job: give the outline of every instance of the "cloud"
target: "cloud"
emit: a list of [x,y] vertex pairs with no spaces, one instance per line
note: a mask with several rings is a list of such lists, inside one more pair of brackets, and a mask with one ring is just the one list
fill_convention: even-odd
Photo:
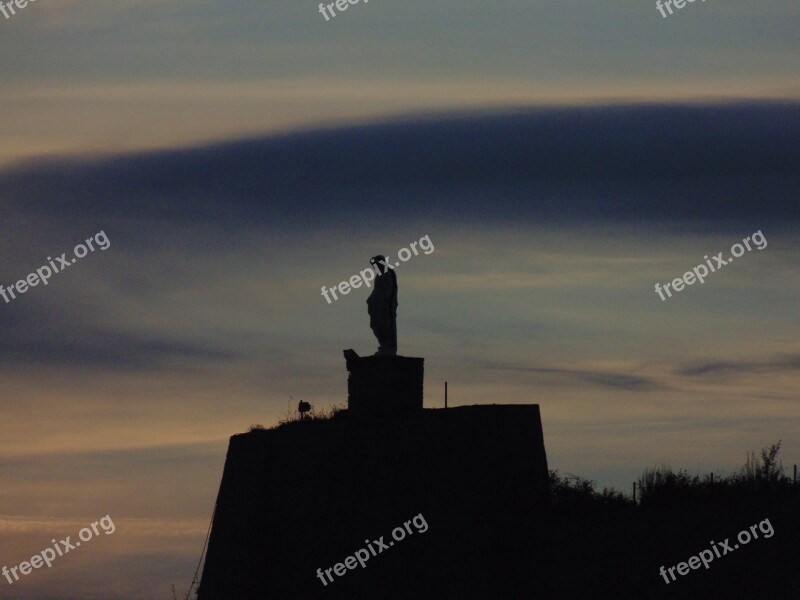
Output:
[[753,360],[698,362],[683,366],[676,371],[680,375],[692,377],[720,376],[725,375],[731,376],[755,373],[760,374],[790,372],[800,371],[800,355],[789,355],[763,360]]
[[412,214],[427,219],[499,223],[545,222],[572,224],[596,221],[650,225],[702,223],[704,229],[724,230],[739,225],[796,223],[800,213],[795,197],[800,181],[800,103],[741,103],[709,105],[651,105],[548,109],[401,120],[268,137],[188,149],[133,154],[103,159],[64,160],[15,168],[0,174],[0,196],[16,213],[68,218],[139,219],[252,228],[277,225],[294,230],[355,222],[389,221]]
[[541,375],[544,381],[556,381],[560,384],[573,384],[594,386],[624,391],[644,392],[664,390],[668,388],[654,378],[645,377],[616,372],[581,369],[573,369],[541,367],[498,363],[481,363],[481,368],[496,370],[519,371]]
[[148,370],[168,366],[175,368],[174,360],[184,361],[195,360],[235,360],[239,354],[162,338],[143,338],[120,332],[104,331],[78,339],[64,340],[31,339],[18,341],[11,347],[0,349],[0,359],[7,363],[42,364],[77,367],[93,367],[109,369],[136,370]]
[[[110,514],[115,525],[125,530],[126,535],[157,536],[173,537],[178,536],[188,536],[192,537],[205,535],[209,523],[200,519],[185,519],[181,520],[169,519],[131,518],[119,519]],[[91,524],[92,519],[36,517],[17,515],[0,515],[0,535],[12,533],[17,534],[40,534],[44,536],[56,535],[60,531],[76,531]],[[98,520],[106,515],[95,515],[93,519]]]
[[0,360],[6,367],[22,365],[45,365],[69,367],[82,367],[129,371],[155,370],[168,367],[174,369],[198,360],[209,362],[232,361],[240,357],[241,353],[213,346],[209,343],[188,339],[176,339],[178,332],[149,332],[130,322],[115,326],[92,320],[91,313],[99,314],[100,309],[93,311],[59,298],[61,305],[34,301],[24,297],[17,300],[13,313],[4,305],[0,318],[7,343],[0,344]]

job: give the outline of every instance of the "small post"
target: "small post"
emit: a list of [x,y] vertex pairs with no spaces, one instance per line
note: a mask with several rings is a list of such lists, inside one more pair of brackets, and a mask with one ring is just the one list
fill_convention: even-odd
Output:
[[797,482],[797,466],[795,463],[794,468],[794,470],[793,481],[795,485]]
[[713,471],[710,475],[710,482],[713,487],[714,480],[714,476]]
[[445,385],[445,408],[448,408],[448,383],[446,380]]
[[635,505],[636,503],[636,482],[633,482],[633,501]]

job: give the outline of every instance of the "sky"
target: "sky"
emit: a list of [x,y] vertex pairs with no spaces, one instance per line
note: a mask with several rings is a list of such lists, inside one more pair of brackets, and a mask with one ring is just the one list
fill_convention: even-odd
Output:
[[[320,292],[364,270],[375,253],[390,256],[427,236],[433,248],[397,265],[399,353],[425,358],[425,407],[442,407],[445,380],[451,405],[519,403],[540,404],[549,466],[627,491],[645,467],[666,464],[699,472],[731,473],[744,462],[746,452],[783,440],[784,465],[799,463],[798,194],[800,187],[800,10],[795,3],[708,0],[662,18],[653,2],[394,2],[370,0],[326,21],[313,2],[236,2],[121,0],[36,0],[0,24],[0,283],[7,289],[65,253],[68,268],[0,305],[0,565],[9,568],[108,515],[117,527],[11,584],[0,576],[0,600],[149,599],[184,595],[197,566],[222,473],[228,438],[254,424],[273,425],[301,398],[320,410],[347,401],[343,349],[374,353],[363,286],[328,304]],[[718,255],[749,237],[752,249],[663,301],[654,290]],[[95,248],[79,258],[74,249],[88,239]]]

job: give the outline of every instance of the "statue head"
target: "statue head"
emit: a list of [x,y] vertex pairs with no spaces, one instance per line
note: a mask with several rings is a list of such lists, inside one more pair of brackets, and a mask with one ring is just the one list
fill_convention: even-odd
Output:
[[380,275],[384,272],[382,266],[386,259],[383,255],[376,255],[370,259],[370,263],[375,271]]

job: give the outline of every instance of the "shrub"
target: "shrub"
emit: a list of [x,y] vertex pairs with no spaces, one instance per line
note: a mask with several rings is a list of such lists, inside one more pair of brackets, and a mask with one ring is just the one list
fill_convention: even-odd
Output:
[[558,470],[550,470],[549,475],[551,502],[554,509],[559,512],[587,511],[615,509],[633,505],[632,500],[613,488],[603,488],[602,492],[595,491],[593,481],[569,474],[563,477],[559,476]]
[[673,471],[671,467],[665,466],[645,470],[638,482],[642,505],[659,505],[688,502],[706,501],[713,498],[722,499],[745,495],[767,493],[780,490],[785,491],[792,487],[792,481],[784,475],[783,467],[778,458],[781,446],[780,442],[762,449],[759,459],[753,451],[748,452],[745,464],[739,471],[728,476],[714,479],[710,476],[706,476],[702,479],[698,476],[691,476],[685,470]]
[[745,463],[738,473],[732,475],[732,481],[735,486],[755,492],[762,492],[780,489],[786,489],[791,485],[791,481],[785,476],[782,464],[777,458],[782,444],[782,439],[778,443],[762,449],[760,453],[760,462],[755,453],[751,451],[747,453]]

